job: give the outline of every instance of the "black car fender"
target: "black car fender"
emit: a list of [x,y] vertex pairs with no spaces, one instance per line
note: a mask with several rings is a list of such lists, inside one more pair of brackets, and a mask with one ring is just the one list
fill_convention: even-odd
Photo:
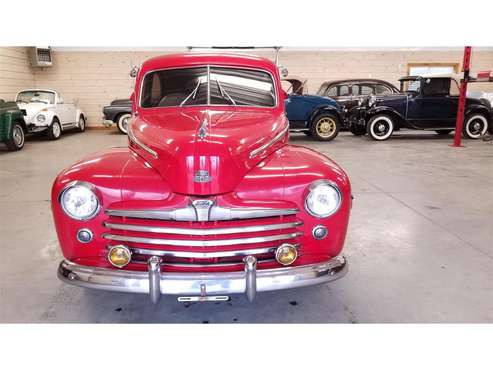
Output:
[[469,104],[468,106],[467,104],[465,111],[465,115],[466,117],[471,114],[474,113],[481,113],[485,115],[490,125],[492,124],[493,112],[492,110],[488,109],[485,105],[477,104]]
[[320,106],[313,110],[314,111],[310,114],[309,121],[307,121],[311,124],[315,117],[320,114],[323,113],[329,113],[334,114],[338,118],[339,124],[343,124],[343,115],[342,113],[337,107],[329,105],[325,105],[327,106]]
[[393,117],[397,124],[397,122],[407,121],[406,120],[406,118],[400,113],[396,110],[392,108],[385,106],[376,106],[378,107],[373,107],[366,111],[365,118],[365,124],[374,116],[380,114],[385,114],[390,116]]

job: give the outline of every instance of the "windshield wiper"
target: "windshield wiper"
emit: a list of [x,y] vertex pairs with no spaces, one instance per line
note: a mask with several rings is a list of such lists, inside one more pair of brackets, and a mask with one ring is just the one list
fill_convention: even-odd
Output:
[[224,98],[226,94],[226,96],[232,103],[235,107],[237,105],[236,103],[223,88],[220,83],[218,79],[216,77],[216,82],[218,86],[219,91],[223,99]]
[[180,103],[180,107],[181,107],[192,97],[194,100],[199,88],[201,82],[200,78],[196,86],[192,92]]

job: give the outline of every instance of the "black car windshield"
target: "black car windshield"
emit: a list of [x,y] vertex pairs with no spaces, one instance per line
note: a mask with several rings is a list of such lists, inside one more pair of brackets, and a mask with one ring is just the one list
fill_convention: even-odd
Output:
[[214,67],[203,67],[161,70],[148,73],[145,77],[142,86],[141,107],[146,108],[203,105],[220,105],[274,107],[276,103],[274,84],[269,73],[257,70],[223,67]]
[[401,83],[401,92],[406,93],[419,93],[421,84],[419,80],[402,80]]
[[27,103],[36,102],[40,102],[48,104],[54,104],[55,100],[55,95],[53,92],[45,91],[21,91],[17,96],[16,102],[21,102]]

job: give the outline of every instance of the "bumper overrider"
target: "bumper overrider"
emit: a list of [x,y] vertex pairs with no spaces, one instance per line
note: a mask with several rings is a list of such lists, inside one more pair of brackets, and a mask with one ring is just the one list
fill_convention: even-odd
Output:
[[247,256],[244,260],[244,271],[235,272],[189,273],[163,272],[160,266],[161,261],[159,257],[153,255],[148,261],[148,272],[138,271],[118,270],[80,265],[64,260],[60,264],[58,270],[58,277],[64,282],[79,286],[111,291],[149,294],[152,303],[158,303],[161,295],[177,295],[179,301],[192,301],[227,300],[230,294],[245,294],[250,302],[254,300],[257,292],[270,291],[301,287],[325,283],[341,278],[347,273],[347,262],[345,256],[338,256],[322,263],[291,267],[257,270],[257,259],[253,256]]

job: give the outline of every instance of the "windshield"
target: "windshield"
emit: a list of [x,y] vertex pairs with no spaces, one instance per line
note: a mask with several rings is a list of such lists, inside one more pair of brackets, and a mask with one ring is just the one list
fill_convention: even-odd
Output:
[[322,84],[317,92],[317,94],[315,95],[324,96],[326,90],[328,85],[326,84]]
[[26,103],[35,102],[40,102],[48,104],[54,104],[55,102],[55,95],[53,92],[41,91],[23,91],[18,94],[17,98],[17,102],[22,102]]
[[180,106],[207,105],[228,105],[274,107],[276,102],[274,84],[269,73],[257,70],[222,67],[195,67],[197,68],[174,69],[155,71],[146,74],[142,86],[141,107],[146,108]]
[[419,93],[421,84],[421,80],[402,80],[401,83],[401,92],[406,93]]

